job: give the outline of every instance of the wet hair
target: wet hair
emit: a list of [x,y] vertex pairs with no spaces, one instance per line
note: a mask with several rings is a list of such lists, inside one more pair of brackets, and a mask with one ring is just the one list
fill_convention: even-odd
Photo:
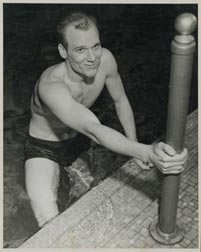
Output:
[[66,29],[69,25],[73,25],[75,29],[82,30],[84,31],[89,29],[92,26],[90,25],[94,25],[97,29],[98,31],[97,24],[97,23],[94,17],[92,16],[90,16],[81,12],[75,12],[65,16],[62,18],[57,26],[56,32],[57,30],[57,35],[58,43],[60,43],[67,49],[68,44],[64,36],[64,33]]

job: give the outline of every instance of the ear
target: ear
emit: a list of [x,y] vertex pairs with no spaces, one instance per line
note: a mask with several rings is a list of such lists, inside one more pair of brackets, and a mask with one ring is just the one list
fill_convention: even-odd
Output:
[[64,59],[68,58],[67,57],[67,52],[63,45],[61,43],[59,44],[58,45],[58,49],[60,56]]

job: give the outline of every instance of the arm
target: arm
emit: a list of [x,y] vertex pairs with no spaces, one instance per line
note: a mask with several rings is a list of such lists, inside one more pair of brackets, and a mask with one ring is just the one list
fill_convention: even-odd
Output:
[[106,126],[102,125],[94,114],[90,110],[79,103],[72,98],[70,93],[68,89],[64,84],[57,82],[47,83],[42,81],[39,86],[39,91],[40,97],[52,113],[63,123],[67,126],[87,136],[97,143],[115,152],[145,160],[145,163],[149,158],[149,151],[151,147],[147,145],[141,144],[136,143],[130,140],[120,133]]
[[112,54],[108,51],[107,52],[107,62],[106,64],[108,73],[106,79],[106,85],[109,92],[114,102],[115,109],[122,126],[127,137],[131,140],[137,141],[136,130],[135,124],[134,117],[131,106],[125,93],[124,87],[123,86],[122,81],[117,70],[117,65],[115,60]]
[[[131,106],[125,93],[125,91],[120,77],[118,71],[116,62],[112,54],[108,51],[106,51],[106,55],[107,59],[104,65],[104,66],[108,66],[106,68],[107,72],[106,85],[108,90],[110,94],[113,99],[116,112],[123,128],[126,135],[129,139],[137,142],[136,128],[135,125],[134,117]],[[139,167],[145,170],[149,170],[151,166],[153,166],[154,165],[148,162],[146,165],[142,160],[140,160],[135,158],[135,161]]]
[[[106,84],[108,90],[110,94],[114,101],[114,103],[118,117],[121,123],[125,133],[127,137],[131,140],[137,141],[136,131],[134,118],[131,106],[125,93],[123,85],[120,77],[118,71],[116,62],[112,54],[107,50],[105,50],[105,71],[107,71]],[[144,162],[144,159],[138,159],[135,155],[134,157],[137,164],[143,169],[148,170],[155,164],[160,171],[164,173],[172,172],[177,173],[176,169],[183,169],[183,165],[186,160],[187,154],[187,150],[185,149],[181,156],[178,157],[175,151],[168,145],[164,143],[159,143],[155,145],[152,145],[153,151],[148,162]],[[174,163],[179,161],[175,157],[181,158],[181,163]]]
[[102,125],[94,114],[88,109],[76,101],[72,98],[70,93],[66,86],[62,83],[56,82],[49,83],[41,82],[39,86],[39,93],[40,97],[52,113],[63,123],[67,126],[87,136],[93,140],[97,143],[104,146],[112,151],[125,155],[131,156],[141,160],[146,163],[148,162],[152,162],[159,166],[161,171],[164,172],[178,173],[182,171],[184,162],[186,157],[184,153],[177,155],[170,153],[174,151],[163,146],[155,149],[152,145],[147,145],[132,141],[120,133],[106,126]]

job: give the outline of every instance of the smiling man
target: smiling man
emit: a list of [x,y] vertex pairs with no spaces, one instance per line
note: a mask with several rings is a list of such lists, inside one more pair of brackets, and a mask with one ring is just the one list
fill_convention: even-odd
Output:
[[[133,113],[127,97],[120,77],[118,71],[116,62],[112,54],[108,49],[102,48],[96,23],[93,17],[88,16],[82,13],[74,13],[63,18],[58,25],[57,30],[59,39],[58,50],[60,55],[64,61],[45,70],[37,81],[31,102],[31,107],[32,115],[25,147],[25,160],[26,186],[28,195],[35,215],[39,225],[41,227],[59,213],[57,203],[57,191],[59,183],[59,179],[62,167],[70,165],[72,155],[78,156],[85,146],[81,146],[81,139],[86,137],[91,140],[115,152],[132,157],[142,169],[147,169],[154,165],[165,174],[176,174],[183,171],[185,162],[187,157],[187,149],[180,154],[176,154],[174,150],[168,145],[161,142],[154,145],[145,145],[137,141],[135,125]],[[98,119],[89,108],[93,105],[103,88],[105,84],[113,100],[116,111],[125,133],[124,135],[106,126],[102,125]]]

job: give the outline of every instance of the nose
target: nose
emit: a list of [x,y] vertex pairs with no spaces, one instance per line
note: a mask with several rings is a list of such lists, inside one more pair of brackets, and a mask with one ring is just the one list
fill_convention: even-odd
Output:
[[94,62],[96,59],[95,55],[92,49],[88,49],[87,56],[87,60],[90,62]]

